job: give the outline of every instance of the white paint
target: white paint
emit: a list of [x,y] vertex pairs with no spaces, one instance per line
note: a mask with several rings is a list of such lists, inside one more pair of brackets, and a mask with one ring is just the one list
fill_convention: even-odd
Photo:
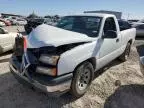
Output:
[[[29,36],[28,37],[28,48],[37,48],[45,46],[53,46],[57,47],[58,46],[72,43],[85,42],[89,42],[82,45],[80,45],[68,51],[67,51],[60,55],[60,58],[58,64],[58,75],[67,74],[65,73],[73,72],[76,67],[81,63],[86,60],[90,58],[95,58],[96,62],[96,70],[100,69],[114,59],[121,55],[124,51],[129,40],[132,39],[133,43],[134,42],[136,34],[136,29],[131,29],[125,30],[121,32],[120,31],[117,19],[116,18],[114,15],[104,14],[82,14],[82,15],[93,16],[97,16],[102,17],[102,20],[99,34],[97,38],[92,38],[87,36],[87,35],[70,31],[54,27],[48,25],[44,25],[44,24],[39,26],[31,32]],[[104,23],[105,25],[105,20],[110,17],[113,17],[115,21],[117,29],[117,38],[111,39],[104,39],[102,38]],[[120,42],[116,43],[116,41],[118,38]],[[80,15],[76,15],[79,16],[81,16]]]
[[94,38],[91,38],[84,34],[74,32],[62,29],[48,25],[42,24],[32,31],[28,37],[28,48],[37,48],[45,46],[55,46],[55,47],[66,44],[81,42],[86,42],[94,40]]
[[[93,56],[96,60],[96,69],[94,70],[98,70],[103,67],[107,64],[121,55],[125,50],[126,46],[128,42],[128,41],[132,39],[132,44],[134,43],[136,34],[136,29],[134,28],[126,30],[120,32],[119,26],[117,21],[115,17],[113,16],[105,16],[101,24],[100,33],[98,37],[98,38],[91,42],[83,45],[81,45],[66,52],[62,54],[58,63],[58,75],[61,75],[69,72],[73,72],[78,65],[84,61],[85,61],[90,58],[93,58]],[[105,21],[107,17],[114,17],[116,23],[117,31],[117,38],[113,39],[103,39],[101,38]],[[121,40],[117,43],[116,44],[116,39],[120,38],[119,39]],[[110,44],[114,43],[113,44],[113,45]]]

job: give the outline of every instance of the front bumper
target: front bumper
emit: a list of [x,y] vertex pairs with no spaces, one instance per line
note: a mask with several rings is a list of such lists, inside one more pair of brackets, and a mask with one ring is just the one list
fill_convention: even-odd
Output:
[[[72,73],[61,76],[59,77],[49,79],[51,80],[42,81],[38,80],[31,78],[33,79],[30,79],[19,72],[19,69],[16,67],[21,65],[12,57],[10,61],[10,70],[17,80],[21,83],[30,87],[33,87],[49,94],[57,95],[60,94],[67,92],[70,89],[72,77],[73,76]],[[41,80],[43,80],[42,78]]]

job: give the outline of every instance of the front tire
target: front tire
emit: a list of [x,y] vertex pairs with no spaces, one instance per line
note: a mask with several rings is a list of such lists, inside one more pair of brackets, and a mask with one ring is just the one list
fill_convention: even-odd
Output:
[[85,62],[83,63],[79,66],[78,67],[75,71],[72,82],[71,87],[71,91],[70,89],[71,94],[78,98],[85,94],[85,93],[89,87],[93,79],[94,74],[94,70],[93,65],[89,62]]
[[126,47],[125,51],[124,52],[119,58],[120,60],[124,62],[128,60],[130,54],[131,46],[130,42],[129,42]]

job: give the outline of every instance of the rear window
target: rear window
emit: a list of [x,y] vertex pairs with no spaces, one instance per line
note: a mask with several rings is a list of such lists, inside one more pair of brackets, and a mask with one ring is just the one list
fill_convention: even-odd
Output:
[[120,31],[127,30],[125,29],[130,29],[131,27],[131,26],[127,21],[119,20],[118,23],[119,23]]

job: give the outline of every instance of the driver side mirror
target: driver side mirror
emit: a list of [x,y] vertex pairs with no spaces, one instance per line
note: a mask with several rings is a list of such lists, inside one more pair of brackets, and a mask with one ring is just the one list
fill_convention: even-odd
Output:
[[104,38],[116,38],[117,36],[117,32],[112,30],[110,30],[106,31],[106,33],[101,37]]

